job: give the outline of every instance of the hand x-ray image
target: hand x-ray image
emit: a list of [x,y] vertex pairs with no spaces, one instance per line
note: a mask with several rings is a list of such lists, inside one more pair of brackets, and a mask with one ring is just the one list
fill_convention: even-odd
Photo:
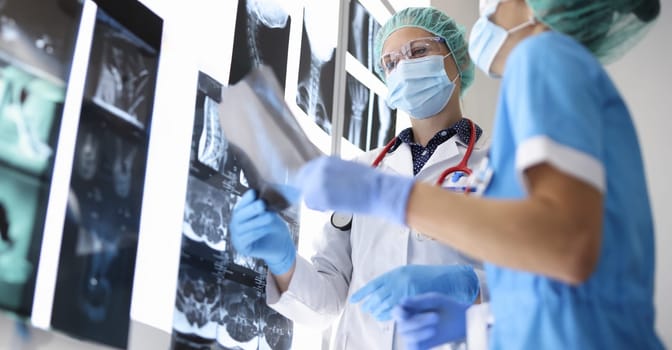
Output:
[[41,180],[28,176],[18,171],[0,165],[0,308],[25,317],[30,316],[35,285],[35,269],[38,259],[43,226],[43,220],[41,216],[46,207],[47,187]]
[[[179,276],[171,349],[291,349],[292,322],[272,311],[265,303],[265,283],[267,268],[261,260],[238,254],[231,244],[228,229],[231,211],[244,192],[259,180],[252,162],[248,159],[245,151],[229,141],[224,134],[225,125],[220,125],[218,114],[221,101],[222,85],[201,72],[199,77],[188,184],[185,206]],[[279,211],[297,242],[299,229],[297,208],[289,207]]]
[[100,12],[97,18],[92,49],[90,68],[91,73],[87,79],[86,97],[92,99],[94,103],[141,129],[146,128],[148,119],[151,113],[158,65],[158,54],[156,49],[146,43],[104,12]]
[[0,5],[0,59],[10,64],[15,65],[53,83],[64,84],[70,69],[78,24],[82,6],[80,1],[74,0],[55,0],[51,1],[35,0],[1,0]]
[[381,26],[358,0],[350,0],[350,7],[349,33],[348,44],[348,52],[353,56],[373,73],[375,65],[379,63],[375,61],[375,56],[373,49],[375,37]]
[[[297,94],[297,104],[309,117],[314,119],[315,123],[328,134],[331,134],[333,116],[332,111],[334,88],[335,66],[335,54],[336,42],[333,37],[330,21],[334,14],[326,14],[317,8],[326,6],[320,2],[314,2],[311,6],[307,6],[304,11],[304,16],[300,59],[298,89]],[[334,24],[333,27],[339,27]]]
[[[85,89],[89,94],[84,99],[76,138],[69,197],[63,231],[51,320],[51,327],[76,337],[119,348],[126,348],[128,339],[130,308],[142,204],[149,138],[158,58],[162,27],[160,19],[141,4],[134,2],[121,6],[111,6],[108,2],[100,1],[96,19],[92,48]],[[148,42],[141,41],[139,37],[152,38]]]
[[370,108],[370,98],[371,90],[348,73],[346,79],[346,94],[345,98],[344,123],[343,136],[353,144],[363,150],[367,150],[367,130]]
[[286,75],[291,19],[287,11],[283,0],[239,0],[238,5],[232,62],[229,83],[234,84],[240,80],[252,69],[262,64],[271,66],[279,82],[284,86]]

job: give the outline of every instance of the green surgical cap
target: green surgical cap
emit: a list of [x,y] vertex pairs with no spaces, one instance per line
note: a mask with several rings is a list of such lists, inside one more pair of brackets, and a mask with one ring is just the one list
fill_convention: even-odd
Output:
[[660,13],[660,0],[526,0],[533,11],[536,18],[554,30],[568,35],[585,45],[602,63],[609,63],[619,58],[639,41]]
[[377,34],[374,43],[374,51],[376,62],[375,68],[378,75],[385,81],[385,76],[380,61],[383,46],[388,37],[397,30],[407,27],[414,27],[423,29],[435,35],[444,39],[456,63],[461,82],[461,92],[463,95],[474,80],[474,66],[468,54],[468,45],[465,36],[465,31],[464,27],[458,24],[451,18],[442,12],[434,8],[428,7],[411,7],[398,12],[384,24]]

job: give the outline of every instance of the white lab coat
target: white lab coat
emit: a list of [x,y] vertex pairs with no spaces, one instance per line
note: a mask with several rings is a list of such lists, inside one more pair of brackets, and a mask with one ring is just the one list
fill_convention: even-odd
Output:
[[[268,275],[267,290],[267,302],[269,306],[296,322],[327,327],[343,312],[331,345],[331,349],[403,349],[403,344],[396,336],[393,322],[378,322],[368,314],[361,312],[360,305],[347,302],[350,295],[379,275],[404,265],[413,264],[471,264],[475,266],[481,285],[481,296],[487,296],[482,265],[447,246],[425,237],[418,238],[418,234],[408,228],[373,217],[354,215],[350,231],[342,231],[332,226],[330,222],[326,223],[317,244],[316,253],[312,258],[312,263],[301,257],[297,257],[296,268],[288,290],[281,295],[272,277]],[[417,176],[418,180],[435,183],[440,173],[461,161],[467,147],[455,136],[440,145]],[[378,168],[391,173],[413,176],[411,151],[407,144],[403,143],[394,152],[386,155]],[[478,141],[469,161],[469,167],[474,169],[487,154],[484,140]],[[381,150],[375,150],[360,156],[357,160],[370,165]],[[444,187],[449,185],[447,180]]]

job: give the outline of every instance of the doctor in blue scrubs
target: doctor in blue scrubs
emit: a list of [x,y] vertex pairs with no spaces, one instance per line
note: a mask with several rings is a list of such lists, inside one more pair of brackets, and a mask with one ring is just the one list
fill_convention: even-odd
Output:
[[[321,158],[305,165],[300,178],[306,204],[315,209],[349,210],[401,223],[485,261],[494,321],[489,338],[489,349],[659,349],[663,347],[654,330],[654,231],[645,173],[635,126],[625,103],[602,65],[616,59],[634,45],[660,13],[660,0],[481,0],[481,17],[471,30],[470,54],[477,66],[493,77],[502,77],[489,163],[471,176],[486,198],[459,195],[400,176],[384,174],[367,167],[333,158]],[[455,322],[463,307],[449,297],[431,294],[408,298],[396,308],[397,331],[403,334],[409,348],[427,348],[446,341],[444,329]]]

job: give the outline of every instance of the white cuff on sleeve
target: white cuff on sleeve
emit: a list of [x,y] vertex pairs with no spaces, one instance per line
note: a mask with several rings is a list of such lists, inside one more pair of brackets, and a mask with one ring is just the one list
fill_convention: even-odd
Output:
[[558,143],[546,136],[536,136],[525,141],[518,146],[516,153],[516,170],[523,186],[527,189],[528,185],[523,173],[528,168],[543,163],[548,163],[565,173],[587,183],[603,193],[606,187],[606,177],[603,164],[592,156],[562,144]]

